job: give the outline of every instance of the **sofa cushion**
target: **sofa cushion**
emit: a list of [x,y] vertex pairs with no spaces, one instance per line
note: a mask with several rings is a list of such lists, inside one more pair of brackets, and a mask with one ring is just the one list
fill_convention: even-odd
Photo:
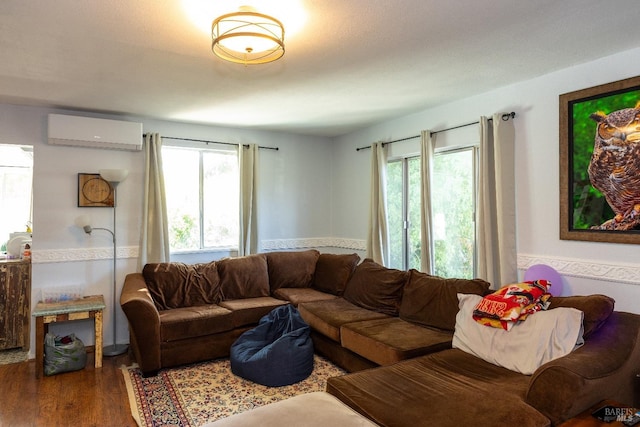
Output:
[[350,408],[333,396],[327,393],[320,391],[311,393],[299,394],[290,398],[262,406],[205,424],[203,427],[235,427],[244,426],[281,427],[285,425],[315,427],[337,426],[342,427],[379,427],[366,418]]
[[344,293],[345,288],[360,260],[359,254],[354,253],[352,254],[320,254],[316,266],[314,278],[312,283],[312,287],[320,291],[340,296]]
[[266,315],[274,309],[289,303],[285,301],[270,297],[256,297],[254,298],[246,298],[234,300],[227,300],[220,302],[220,306],[232,311],[233,317],[233,322],[236,327],[241,327],[249,325],[254,325],[258,323],[262,317]]
[[216,305],[207,305],[164,310],[159,312],[160,320],[160,338],[162,342],[170,342],[224,332],[233,330],[235,327],[231,311]]
[[336,298],[330,300],[302,303],[298,307],[299,311],[304,320],[310,325],[312,329],[333,340],[340,343],[340,327],[347,323],[359,321],[390,317],[387,315],[359,307],[349,302],[342,298]]
[[550,420],[522,400],[529,382],[529,377],[490,364],[456,349],[451,349],[411,359],[391,365],[327,379],[326,391],[380,425],[389,426],[436,426],[440,427],[469,426],[516,426],[520,427],[549,426]]
[[361,264],[357,266],[353,275],[347,285],[343,297],[350,302],[363,308],[394,316],[398,315],[404,285],[409,277],[409,272],[387,268],[375,262],[371,259],[365,259]]
[[268,273],[266,255],[262,254],[256,254],[247,256],[234,258],[226,258],[217,262],[222,299],[226,300],[270,296]]
[[271,252],[266,254],[268,267],[269,284],[272,292],[277,289],[282,288],[305,288],[310,286],[313,279],[317,261],[320,254],[317,250],[308,250],[297,252]]
[[426,326],[433,327],[453,332],[459,307],[457,293],[483,295],[488,291],[490,284],[482,279],[472,279],[444,278],[423,273],[416,270],[411,270],[409,282],[405,285],[399,312],[399,316],[404,320]]
[[403,320],[397,317],[378,319],[349,323],[342,326],[340,332],[342,346],[380,365],[389,365],[407,359],[451,348],[452,333],[417,325]]
[[584,338],[586,339],[602,325],[604,324],[614,310],[615,300],[605,295],[594,294],[596,295],[581,296],[551,297],[549,301],[550,302],[549,309],[560,307],[570,307],[575,308],[583,312],[584,316],[583,322],[584,330]]
[[338,298],[336,295],[326,293],[310,288],[279,288],[273,293],[274,297],[288,301],[296,307],[301,303],[333,299]]
[[218,303],[221,299],[219,274],[215,262],[191,265],[177,262],[170,263],[151,263],[144,266],[142,273],[149,291],[158,309],[163,310],[185,307],[198,306]]
[[584,344],[582,323],[583,317],[582,312],[573,308],[559,308],[536,312],[507,330],[483,325],[473,319],[473,308],[482,300],[482,296],[459,294],[460,310],[457,316],[453,342],[453,346],[493,364],[530,376],[543,364],[566,355]]

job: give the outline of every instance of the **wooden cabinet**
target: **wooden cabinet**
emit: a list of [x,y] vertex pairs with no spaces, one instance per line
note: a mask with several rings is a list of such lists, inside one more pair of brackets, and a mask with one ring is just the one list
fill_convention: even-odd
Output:
[[31,260],[1,260],[0,265],[0,350],[22,347],[25,351],[29,349],[30,337],[30,327],[31,269]]

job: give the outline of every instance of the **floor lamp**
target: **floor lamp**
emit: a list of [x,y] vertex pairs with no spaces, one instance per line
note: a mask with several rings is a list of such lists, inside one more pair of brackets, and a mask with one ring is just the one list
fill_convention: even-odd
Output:
[[113,284],[112,288],[113,294],[112,305],[113,327],[113,344],[103,348],[103,356],[115,356],[125,353],[129,346],[125,344],[117,344],[117,320],[116,311],[117,307],[116,300],[116,291],[117,287],[116,278],[117,247],[116,242],[116,224],[117,188],[118,184],[125,180],[128,175],[128,170],[124,169],[103,169],[98,172],[102,178],[110,184],[113,190],[113,231],[106,228],[92,227],[88,216],[84,215],[77,218],[75,222],[77,226],[84,229],[85,233],[90,234],[94,230],[101,230],[109,232],[112,236],[113,246]]

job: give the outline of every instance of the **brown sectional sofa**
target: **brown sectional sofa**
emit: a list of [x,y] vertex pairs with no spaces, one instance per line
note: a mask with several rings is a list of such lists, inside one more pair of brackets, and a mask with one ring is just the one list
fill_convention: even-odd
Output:
[[613,311],[613,299],[600,295],[581,297],[552,297],[550,307],[575,307],[584,313],[584,345],[566,356],[545,363],[530,376],[500,367],[452,346],[458,311],[458,294],[485,295],[489,290],[489,283],[481,280],[444,279],[415,271],[406,272],[385,268],[368,259],[360,263],[357,255],[320,254],[312,250],[300,252],[273,252],[197,265],[171,264],[147,265],[142,274],[134,273],[126,277],[120,303],[129,321],[132,351],[143,372],[150,375],[162,368],[214,358],[228,356],[230,346],[241,333],[253,327],[264,314],[282,304],[293,303],[311,327],[315,350],[352,373],[328,380],[327,391],[370,420],[384,426],[451,425],[500,426],[505,425],[542,426],[556,425],[606,398],[633,404],[634,377],[640,372],[640,316]]
[[[543,426],[558,425],[604,399],[611,399],[634,405],[633,381],[640,368],[640,323],[636,314],[614,312],[603,326],[585,341],[585,345],[568,355],[545,364],[532,375],[525,375],[491,364],[459,349],[452,349],[441,351],[388,366],[329,379],[326,390],[357,411],[380,425],[391,426],[408,426],[423,425],[446,426],[472,425],[481,426]],[[400,408],[401,416],[388,408]]]
[[451,348],[456,315],[458,310],[457,293],[484,295],[489,290],[489,283],[479,279],[469,280],[439,278],[412,270],[408,272],[385,268],[370,260],[364,260],[357,268],[349,281],[342,298],[300,304],[298,308],[302,316],[312,328],[312,336],[316,350],[347,370],[352,372],[381,365],[390,365],[406,359]]
[[304,299],[314,294],[317,299],[334,297],[310,288],[320,253],[316,251],[261,254],[238,258],[230,258],[210,263],[191,265],[176,263],[147,264],[141,273],[133,273],[126,276],[121,295],[120,303],[129,323],[131,350],[142,372],[146,375],[155,375],[159,369],[228,356],[231,345],[244,332],[254,327],[262,317],[277,307],[290,302],[271,296],[281,287],[289,287],[306,291],[306,296],[295,295]]

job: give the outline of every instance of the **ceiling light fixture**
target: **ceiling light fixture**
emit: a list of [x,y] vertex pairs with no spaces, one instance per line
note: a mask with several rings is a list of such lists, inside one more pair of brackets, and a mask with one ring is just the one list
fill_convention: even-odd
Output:
[[212,24],[212,50],[218,57],[231,62],[248,65],[270,63],[284,56],[284,27],[280,21],[267,15],[256,12],[252,7],[242,6],[238,12],[223,15],[214,20]]

